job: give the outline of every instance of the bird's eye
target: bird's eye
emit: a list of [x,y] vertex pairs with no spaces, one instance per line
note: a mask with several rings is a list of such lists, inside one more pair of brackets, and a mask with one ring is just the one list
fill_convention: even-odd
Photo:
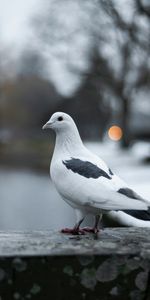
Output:
[[58,121],[62,121],[63,119],[62,115],[61,117],[60,115],[58,118]]

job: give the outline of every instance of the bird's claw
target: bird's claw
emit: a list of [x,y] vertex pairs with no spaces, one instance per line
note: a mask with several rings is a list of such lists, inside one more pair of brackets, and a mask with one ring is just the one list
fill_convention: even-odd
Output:
[[81,229],[84,230],[82,231],[89,233],[95,233],[95,234],[99,232],[100,230],[97,228],[85,227]]
[[82,229],[76,228],[64,228],[66,229],[62,229],[61,232],[66,234],[79,235],[84,235],[85,233],[86,232]]

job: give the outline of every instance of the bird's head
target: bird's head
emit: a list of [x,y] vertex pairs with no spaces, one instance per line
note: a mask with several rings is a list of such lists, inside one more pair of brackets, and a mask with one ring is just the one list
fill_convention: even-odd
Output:
[[57,132],[60,131],[62,131],[67,130],[67,129],[75,126],[75,124],[72,118],[67,114],[63,112],[57,112],[53,114],[49,120],[42,128],[45,129],[50,129],[48,128],[52,129]]

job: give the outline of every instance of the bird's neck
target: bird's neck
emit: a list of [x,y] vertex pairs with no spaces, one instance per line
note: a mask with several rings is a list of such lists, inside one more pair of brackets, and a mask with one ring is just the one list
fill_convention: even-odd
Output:
[[64,154],[74,155],[78,153],[79,152],[78,150],[83,148],[84,146],[79,134],[79,133],[76,127],[75,127],[71,130],[70,130],[62,132],[57,132],[56,135],[55,152],[56,155],[57,153],[58,152]]

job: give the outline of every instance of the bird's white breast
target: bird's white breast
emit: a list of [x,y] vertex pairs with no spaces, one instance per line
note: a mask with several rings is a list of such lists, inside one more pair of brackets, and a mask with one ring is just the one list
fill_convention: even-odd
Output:
[[74,208],[80,208],[80,205],[77,204],[78,201],[75,200],[77,199],[76,192],[76,184],[75,187],[72,181],[72,176],[70,176],[70,173],[63,164],[62,160],[60,159],[52,159],[52,161],[50,167],[50,175],[53,182],[57,190],[63,199],[65,201]]

